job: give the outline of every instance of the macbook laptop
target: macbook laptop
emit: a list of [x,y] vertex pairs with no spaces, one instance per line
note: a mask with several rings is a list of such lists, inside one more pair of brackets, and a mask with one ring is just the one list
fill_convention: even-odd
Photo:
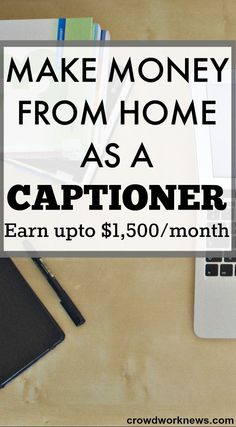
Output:
[[[219,255],[211,255],[210,252],[206,252],[206,256],[196,258],[195,263],[195,290],[194,313],[194,330],[197,336],[201,338],[236,338],[236,256],[231,252],[223,251],[219,251]],[[224,188],[229,188],[228,192],[227,209],[223,211],[215,211],[207,212],[207,222],[218,221],[226,225],[231,225],[231,208],[234,201],[231,197],[231,147],[228,143],[229,139],[229,135],[213,126],[204,129],[200,135],[196,129],[196,143],[199,171],[199,176],[202,181],[208,182],[211,176],[219,180],[224,183]],[[226,118],[230,113],[230,104],[228,99],[224,92],[224,84],[222,87],[217,89],[217,106],[221,119]],[[214,99],[216,95],[216,87],[210,83],[205,86],[205,94],[202,93],[198,96],[205,96],[209,99]],[[207,248],[213,251],[218,251],[217,244],[217,239],[208,239],[207,243]],[[232,234],[234,234],[234,229],[235,225],[232,221]],[[222,148],[222,142],[226,142],[223,150]]]

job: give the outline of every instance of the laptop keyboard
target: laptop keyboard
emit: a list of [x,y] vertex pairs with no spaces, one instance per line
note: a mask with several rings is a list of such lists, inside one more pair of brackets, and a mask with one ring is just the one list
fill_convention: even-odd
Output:
[[229,257],[219,257],[211,258],[207,257],[206,260],[205,271],[205,275],[209,277],[214,276],[236,276],[236,257],[231,258]]
[[[205,276],[212,277],[220,276],[223,277],[236,277],[236,257],[228,257],[226,253],[222,253],[226,256],[218,257],[205,257]],[[227,226],[230,219],[231,213],[231,206],[235,207],[235,195],[233,200],[229,200],[227,204],[227,208],[223,211],[208,211],[207,218],[209,223],[213,220],[222,222],[222,226]],[[217,239],[207,239],[207,247],[214,249],[214,244],[218,245]],[[232,234],[236,237],[236,222],[235,219],[232,223]]]

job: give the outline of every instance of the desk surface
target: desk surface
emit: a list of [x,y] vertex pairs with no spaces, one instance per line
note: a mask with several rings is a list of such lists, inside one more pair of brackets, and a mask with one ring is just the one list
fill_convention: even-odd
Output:
[[[193,333],[193,306],[194,262],[190,259],[59,259],[47,259],[47,263],[81,309],[87,319],[87,324],[77,330],[61,308],[54,294],[31,261],[26,259],[15,259],[16,264],[66,333],[66,341],[0,392],[0,425],[125,425],[128,417],[152,416],[225,417],[236,417],[236,341],[199,340]],[[0,0],[0,19],[66,16],[93,16],[95,20],[111,30],[112,39],[236,39],[236,2],[232,0],[194,0],[142,0],[65,0]]]

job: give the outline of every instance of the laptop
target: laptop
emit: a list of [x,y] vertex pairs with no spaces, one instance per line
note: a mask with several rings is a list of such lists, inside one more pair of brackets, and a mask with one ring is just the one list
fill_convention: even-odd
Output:
[[[212,255],[207,251],[205,257],[196,258],[195,263],[195,287],[194,310],[194,330],[196,335],[201,338],[212,338],[219,339],[236,338],[236,255],[231,252],[224,251],[220,251],[218,255]],[[231,223],[231,207],[234,202],[231,198],[231,178],[230,174],[231,166],[231,148],[225,139],[230,137],[221,131],[214,126],[206,127],[201,135],[195,134],[200,178],[203,181],[208,182],[210,175],[224,183],[224,188],[229,187],[228,194],[227,209],[223,211],[215,211],[207,212],[207,222],[218,221],[226,225]],[[218,93],[218,106],[221,117],[224,118],[231,113],[229,110],[230,106],[227,98],[222,94]],[[209,99],[214,99],[216,94],[214,85],[208,84],[205,88],[205,94],[201,93],[199,96],[205,96]],[[216,238],[215,240],[208,239],[207,248],[213,251],[218,251]],[[222,141],[225,141],[225,149],[222,151]],[[232,234],[234,234],[233,223],[232,224]],[[217,90],[225,90],[223,87]],[[200,143],[204,140],[204,144]]]

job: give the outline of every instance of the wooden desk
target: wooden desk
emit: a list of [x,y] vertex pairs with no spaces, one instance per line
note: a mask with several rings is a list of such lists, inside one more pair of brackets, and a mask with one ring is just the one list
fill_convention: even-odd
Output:
[[[17,258],[16,264],[62,327],[66,334],[66,341],[0,392],[0,426],[31,425],[125,425],[128,417],[157,416],[219,417],[236,416],[236,340],[199,340],[193,333],[193,304],[194,262],[190,259],[47,259],[48,264],[79,306],[87,319],[86,325],[77,329],[63,311],[53,293],[31,261]],[[33,18],[63,16],[93,16],[95,20],[111,30],[112,39],[236,39],[236,2],[229,0],[189,0],[115,0],[54,0],[0,0],[0,18]]]

